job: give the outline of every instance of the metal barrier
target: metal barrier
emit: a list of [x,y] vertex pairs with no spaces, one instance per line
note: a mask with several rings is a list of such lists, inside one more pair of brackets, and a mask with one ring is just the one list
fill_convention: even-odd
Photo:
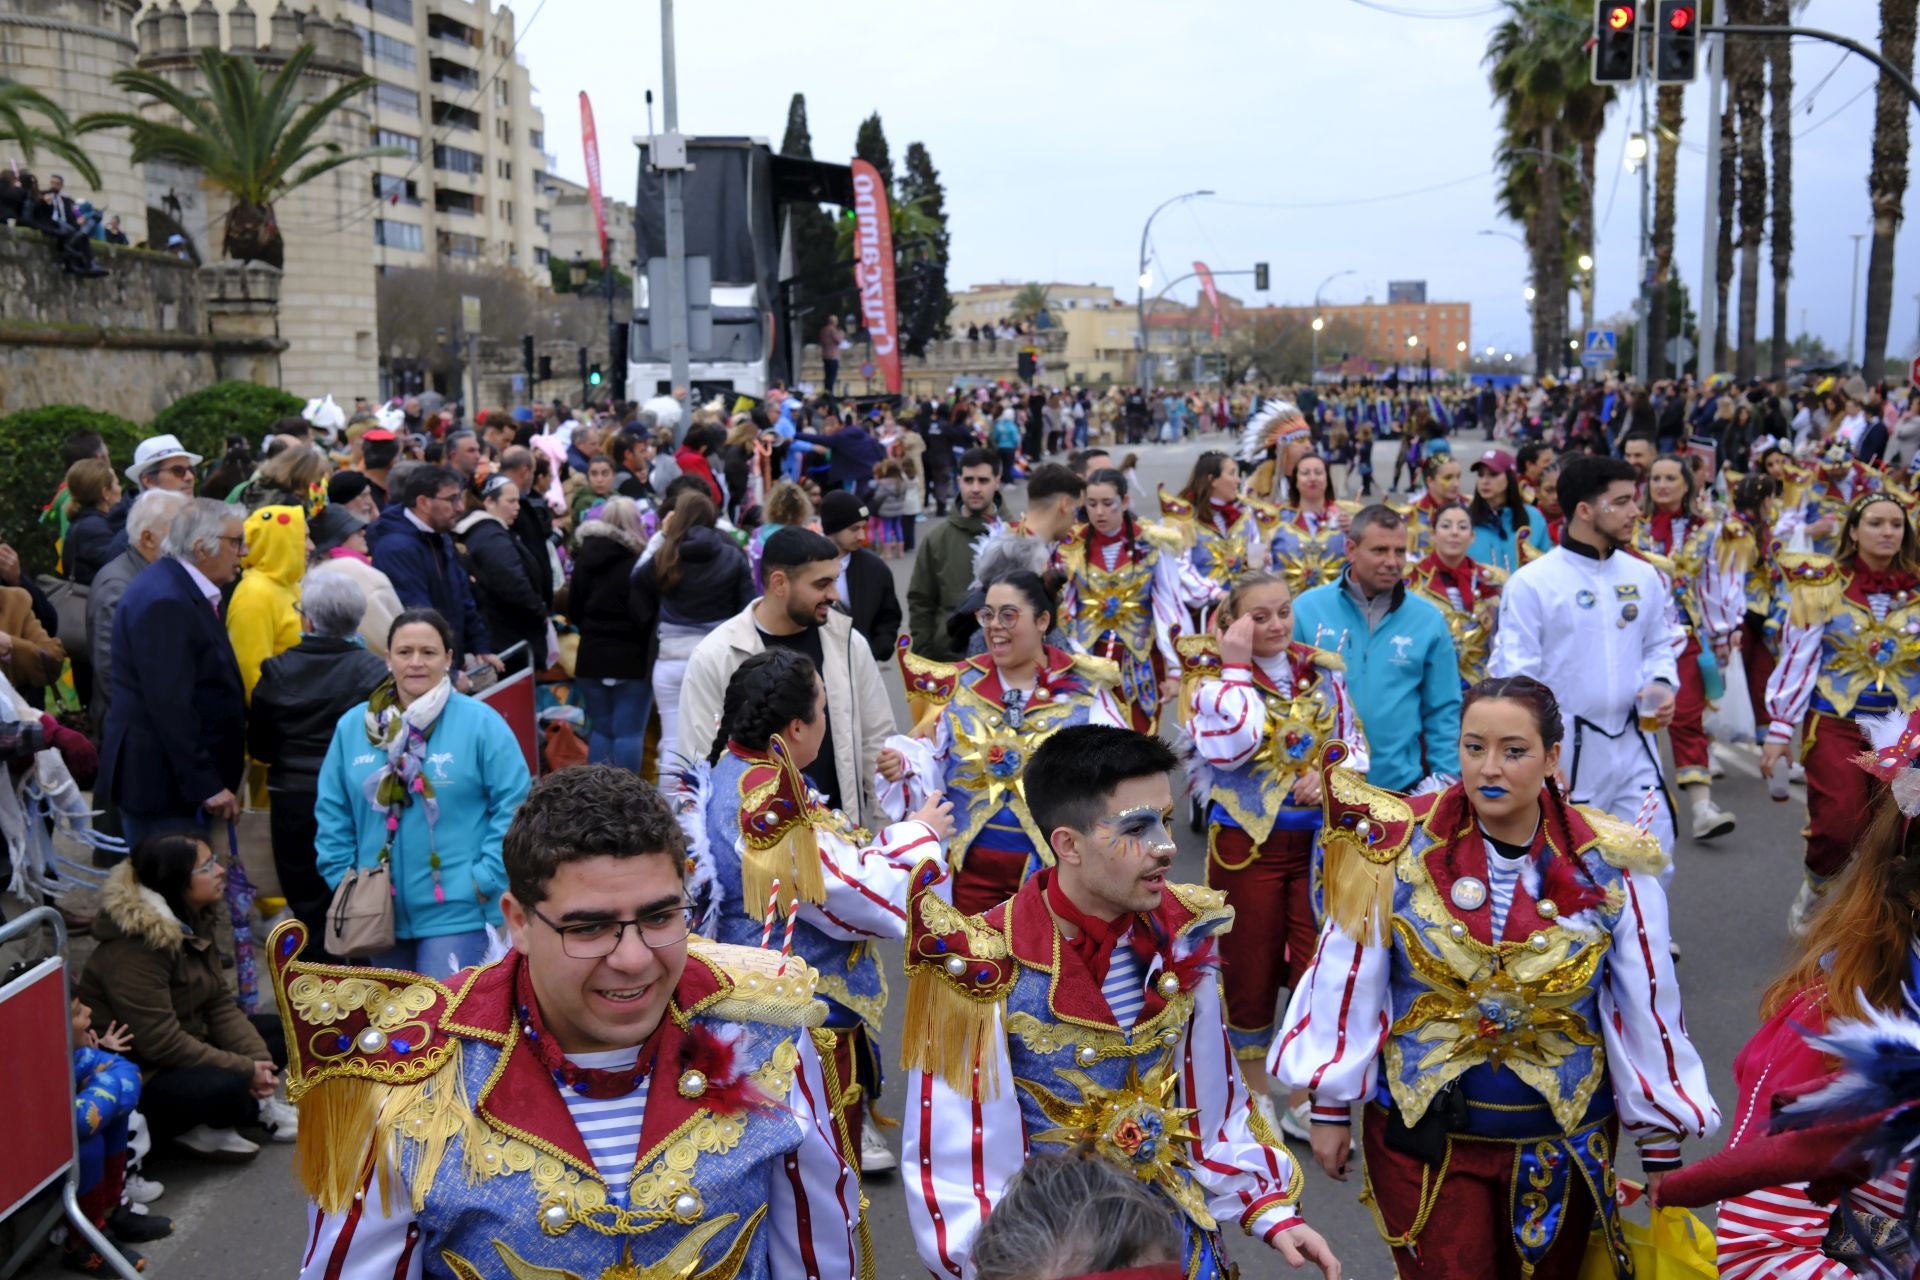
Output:
[[0,1045],[7,1045],[7,1158],[0,1162],[0,1220],[20,1210],[58,1180],[63,1180],[60,1199],[28,1231],[13,1256],[0,1265],[0,1277],[11,1276],[33,1253],[61,1213],[125,1280],[138,1280],[138,1272],[82,1211],[78,1202],[80,1178],[77,1130],[74,1121],[73,1058],[65,922],[57,911],[42,906],[0,925],[0,944],[31,930],[52,926],[55,952],[0,988]]

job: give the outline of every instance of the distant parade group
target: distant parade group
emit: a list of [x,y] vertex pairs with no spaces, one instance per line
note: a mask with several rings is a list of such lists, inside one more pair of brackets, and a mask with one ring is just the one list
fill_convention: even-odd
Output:
[[[1740,1132],[1726,1154],[1683,1170],[1682,1143],[1714,1135],[1723,1112],[1686,1028],[1667,901],[1677,843],[1726,838],[1736,818],[1715,803],[1709,712],[1736,671],[1773,798],[1803,779],[1809,820],[1792,930],[1815,933],[1844,906],[1869,817],[1920,808],[1920,723],[1920,551],[1905,477],[1765,439],[1746,457],[1567,454],[1535,440],[1462,462],[1430,449],[1409,501],[1340,496],[1307,414],[1270,398],[1174,492],[1142,493],[1130,475],[1098,461],[975,547],[977,606],[967,657],[898,653],[912,726],[886,739],[871,783],[882,829],[853,795],[830,808],[804,772],[830,743],[822,676],[798,649],[769,646],[733,671],[710,754],[665,768],[661,789],[613,766],[576,766],[538,781],[505,838],[507,954],[456,974],[420,974],[309,960],[304,925],[282,925],[267,948],[300,1114],[298,1171],[312,1206],[303,1277],[866,1278],[877,1267],[859,1156],[863,1128],[899,1129],[899,1182],[919,1259],[934,1276],[994,1275],[999,1206],[1041,1183],[1036,1165],[1074,1159],[1117,1170],[1163,1209],[1174,1248],[1128,1276],[1230,1277],[1235,1253],[1258,1246],[1337,1278],[1343,1267],[1301,1203],[1305,1159],[1361,1190],[1401,1277],[1632,1275],[1620,1193],[1628,1142],[1655,1203],[1774,1205],[1722,1218],[1722,1267],[1826,1215],[1780,1161],[1742,1145],[1764,1138],[1767,1086],[1740,1076]],[[1170,881],[1179,824],[1205,832],[1206,884]],[[1781,997],[1801,1027],[1819,1031],[1825,1016],[1811,986]],[[882,1060],[884,1018],[900,1025],[902,1061]],[[1897,1215],[1905,1169],[1875,1185]],[[905,961],[905,999],[890,998],[885,970]]]

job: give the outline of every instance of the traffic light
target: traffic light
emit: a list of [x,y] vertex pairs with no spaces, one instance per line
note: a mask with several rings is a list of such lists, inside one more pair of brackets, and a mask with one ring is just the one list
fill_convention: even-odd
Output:
[[1025,382],[1031,384],[1037,375],[1037,352],[1031,348],[1023,348],[1018,352],[1017,363],[1018,376]]
[[1269,264],[1263,262],[1254,264],[1254,278],[1256,290],[1263,292],[1269,290]]
[[590,387],[597,387],[601,385],[603,377],[601,367],[597,361],[590,365],[587,382]]
[[1595,84],[1634,82],[1639,72],[1637,0],[1597,0],[1591,78]]
[[536,381],[542,382],[551,381],[553,377],[552,364],[552,357],[548,355],[539,355],[538,360]]
[[1654,61],[1654,80],[1659,83],[1690,83],[1697,77],[1699,34],[1699,7],[1696,0],[1659,0],[1656,10]]
[[535,381],[536,364],[534,336],[529,335],[523,335],[522,342],[523,362],[527,379],[530,385]]

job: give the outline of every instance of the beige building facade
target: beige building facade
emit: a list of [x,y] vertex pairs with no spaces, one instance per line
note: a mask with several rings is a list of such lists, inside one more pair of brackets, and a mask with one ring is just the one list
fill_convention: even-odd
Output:
[[[954,296],[949,321],[950,329],[963,334],[969,325],[997,324],[1012,317],[1014,299],[1029,286],[1029,282],[1003,281],[995,284],[975,285]],[[1105,308],[1117,304],[1111,286],[1049,283],[1039,286],[1045,290],[1049,310],[1057,317],[1063,313],[1077,310]]]
[[[587,187],[550,174],[546,182],[551,198],[550,252],[553,258],[564,263],[571,262],[576,256],[598,264],[601,256],[599,236]],[[629,275],[635,274],[637,247],[634,206],[629,202],[613,198],[612,192],[603,192],[603,211],[606,225],[608,258],[616,269]]]

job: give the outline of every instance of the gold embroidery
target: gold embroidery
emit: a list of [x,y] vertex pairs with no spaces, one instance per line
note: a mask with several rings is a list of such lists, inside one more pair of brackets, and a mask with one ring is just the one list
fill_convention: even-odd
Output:
[[988,926],[978,917],[960,911],[929,891],[917,895],[922,922],[929,934],[942,937],[961,932],[966,939],[967,954],[976,959],[987,960],[1003,959],[1010,954],[1008,943],[1001,933]]
[[1094,1062],[1111,1058],[1136,1057],[1163,1050],[1162,1034],[1169,1028],[1184,1028],[1192,1012],[1193,1000],[1191,995],[1183,993],[1175,996],[1154,1016],[1125,1033],[1078,1024],[1070,1030],[1061,1024],[1046,1022],[1024,1011],[1013,1011],[1006,1015],[1005,1027],[1009,1034],[1019,1036],[1032,1051],[1039,1054],[1051,1054],[1070,1047],[1094,1050]]

